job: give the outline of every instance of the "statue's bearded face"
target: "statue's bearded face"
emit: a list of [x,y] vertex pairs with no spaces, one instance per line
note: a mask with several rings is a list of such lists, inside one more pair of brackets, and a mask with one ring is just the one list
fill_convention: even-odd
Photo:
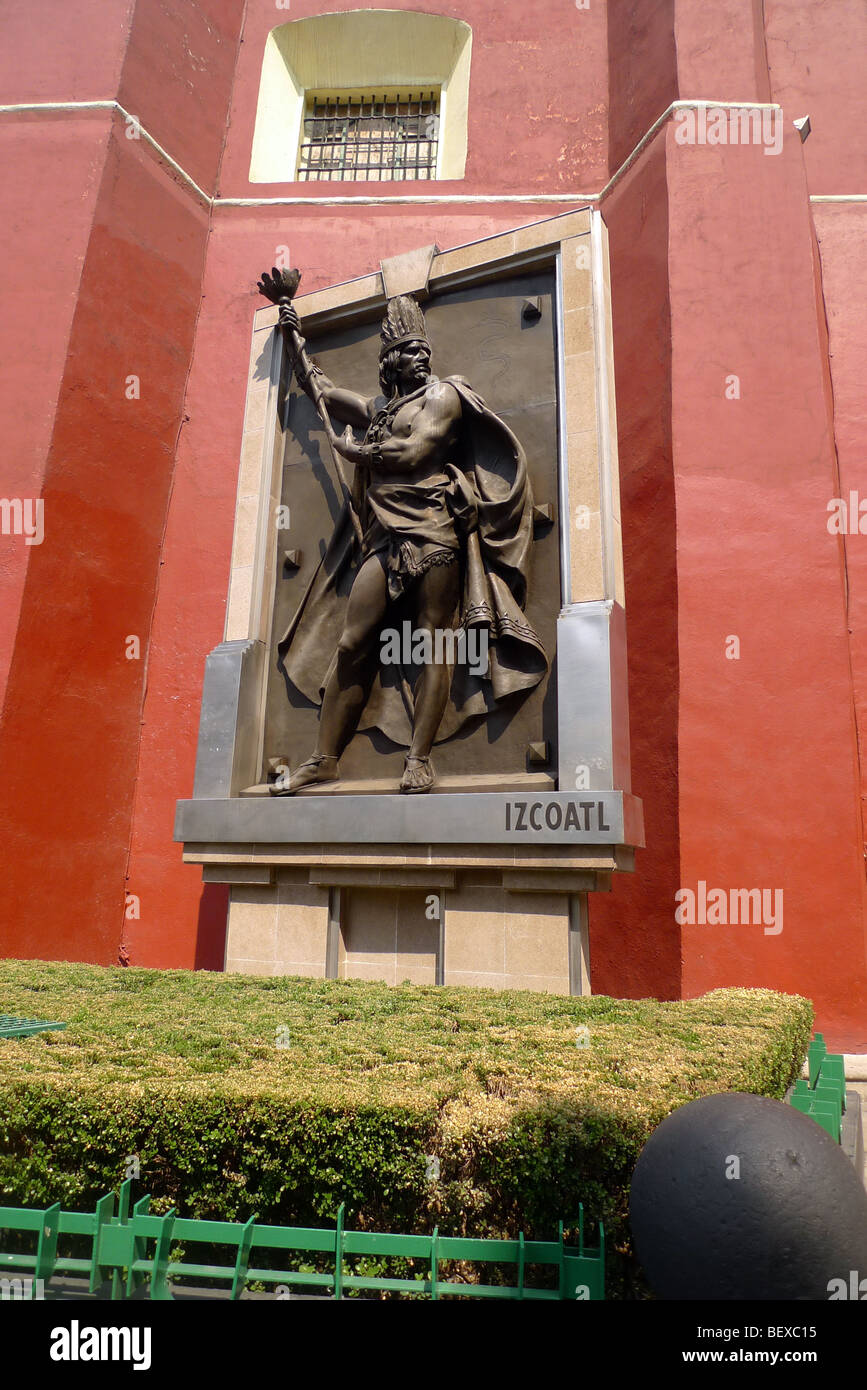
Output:
[[430,376],[431,350],[429,344],[421,340],[406,343],[402,348],[396,366],[396,374],[399,387],[406,394],[425,384]]

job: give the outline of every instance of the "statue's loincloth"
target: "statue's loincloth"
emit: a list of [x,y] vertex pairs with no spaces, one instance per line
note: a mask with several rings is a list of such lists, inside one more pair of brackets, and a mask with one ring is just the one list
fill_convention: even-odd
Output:
[[366,491],[367,521],[362,544],[362,560],[377,554],[386,572],[389,599],[396,600],[404,594],[411,583],[436,566],[458,562],[460,543],[454,515],[454,480],[444,477],[439,481],[417,484],[393,483],[386,480],[371,481]]

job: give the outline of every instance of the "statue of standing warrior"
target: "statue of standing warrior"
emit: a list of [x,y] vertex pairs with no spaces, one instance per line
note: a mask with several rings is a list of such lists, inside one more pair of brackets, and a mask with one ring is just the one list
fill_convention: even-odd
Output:
[[[532,535],[532,499],[524,452],[517,438],[460,376],[438,379],[430,373],[431,349],[421,308],[410,295],[390,298],[381,331],[380,396],[369,398],[335,386],[305,355],[295,306],[274,294],[284,335],[293,354],[297,382],[321,412],[334,449],[355,467],[354,482],[322,560],[277,650],[292,683],[321,707],[317,747],[309,758],[270,789],[274,795],[290,795],[309,785],[338,779],[338,759],[358,728],[376,725],[397,743],[409,744],[400,792],[428,792],[436,780],[430,756],[434,740],[451,736],[470,716],[484,714],[510,695],[535,687],[549,669],[543,646],[524,613]],[[413,688],[404,671],[399,682],[384,681],[380,653],[384,623],[398,610],[410,614],[413,631],[431,634],[430,651]],[[484,675],[448,661],[437,637],[457,620],[463,630],[485,629],[489,660]],[[340,438],[329,427],[329,416],[348,426]],[[363,443],[355,442],[353,428],[364,432]],[[355,570],[348,594],[346,579]]]

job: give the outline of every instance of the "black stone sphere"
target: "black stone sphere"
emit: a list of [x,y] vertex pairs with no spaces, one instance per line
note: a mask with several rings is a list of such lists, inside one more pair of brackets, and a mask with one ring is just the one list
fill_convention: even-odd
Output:
[[635,1250],[656,1295],[671,1300],[829,1300],[829,1282],[837,1279],[854,1288],[867,1277],[867,1195],[847,1155],[814,1120],[782,1102],[749,1094],[723,1093],[694,1101],[673,1112],[654,1131],[638,1159],[631,1187],[630,1214]]

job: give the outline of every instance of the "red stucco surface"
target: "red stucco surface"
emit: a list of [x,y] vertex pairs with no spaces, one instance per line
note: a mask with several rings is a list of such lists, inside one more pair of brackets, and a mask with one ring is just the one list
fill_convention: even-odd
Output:
[[[836,492],[833,432],[822,327],[816,312],[812,227],[799,140],[792,130],[781,156],[766,158],[758,147],[720,149],[677,147],[669,136],[673,436],[678,548],[678,645],[681,674],[678,777],[683,885],[778,888],[784,895],[783,930],[778,935],[753,925],[684,927],[684,992],[701,993],[715,983],[748,983],[809,992],[821,1006],[839,990],[837,1024],[852,1042],[863,1023],[865,1002],[862,854],[852,682],[838,547],[826,531],[826,500]],[[723,386],[732,373],[739,378],[740,399],[728,399]],[[740,639],[739,660],[725,658],[728,637]],[[813,955],[809,984],[803,965]]]
[[864,57],[867,46],[867,7],[859,0],[765,0],[767,56],[773,100],[781,103],[790,119],[811,115],[812,133],[803,150],[812,195],[864,194],[867,183],[867,84],[864,79]]
[[[133,141],[132,153],[114,135],[108,151],[75,307],[53,432],[44,465],[45,543],[31,547],[6,692],[0,742],[3,790],[0,817],[5,869],[0,882],[0,914],[18,953],[113,961],[117,956],[149,639],[179,421],[198,305],[207,217]],[[127,660],[125,642],[129,635],[141,637],[141,660]],[[126,399],[128,376],[139,377],[140,399]],[[39,768],[59,770],[43,780]]]
[[[473,205],[316,207],[335,185],[250,185],[248,175],[262,54],[269,29],[325,7],[297,0],[288,14],[263,0],[91,3],[66,11],[37,0],[10,0],[0,62],[7,102],[118,100],[204,189],[225,197],[309,196],[312,206],[209,209],[113,114],[0,115],[0,159],[12,212],[4,227],[4,495],[44,496],[47,540],[40,548],[0,536],[0,679],[8,671],[0,739],[0,920],[7,954],[220,968],[225,920],[225,890],[206,887],[171,840],[175,800],[191,793],[204,656],[222,639],[255,278],[287,243],[309,289],[371,271],[383,257],[435,240],[444,248],[563,211],[570,203],[487,203],[486,197],[598,192],[673,100],[782,101],[789,133],[784,150],[678,146],[670,123],[649,142],[602,203],[610,237],[628,623],[633,789],[644,799],[648,841],[632,875],[591,901],[593,987],[600,993],[677,997],[725,984],[768,985],[812,995],[831,1046],[867,1051],[861,736],[867,706],[867,538],[828,534],[827,500],[860,484],[865,452],[863,210],[856,204],[811,203],[810,195],[867,193],[859,65],[866,21],[859,0],[820,5],[798,0],[723,0],[701,7],[654,0],[581,9],[537,1],[508,10],[488,0],[436,7],[474,28],[467,178],[428,191],[480,198]],[[675,923],[675,893],[704,879],[712,887],[783,890],[784,931]],[[343,185],[354,198],[396,193],[394,185]],[[814,134],[802,146],[789,122],[810,112]],[[125,659],[126,636],[141,636],[141,660]],[[128,375],[140,376],[140,399],[124,397]],[[126,891],[137,895],[139,917],[123,915]],[[725,659],[728,637],[740,638],[740,660]],[[725,399],[729,375],[739,377],[740,399]]]
[[[3,496],[34,499],[40,497],[77,298],[108,139],[109,121],[101,112],[57,123],[50,141],[36,120],[0,124],[0,177],[3,183],[7,252],[0,257],[0,296],[3,306],[4,365],[0,378],[0,416],[3,422]],[[0,698],[5,688],[15,640],[27,567],[36,550],[21,538],[3,537],[0,546]]]
[[867,769],[865,765],[865,735],[867,724],[867,505],[861,510],[861,502],[867,502],[867,460],[864,443],[867,426],[867,398],[864,387],[867,376],[867,288],[863,274],[864,246],[867,235],[867,207],[863,204],[819,204],[814,207],[829,339],[829,356],[835,416],[835,439],[839,469],[832,495],[846,502],[849,533],[829,536],[827,541],[837,552],[842,568],[859,744],[861,814],[867,794]]
[[612,274],[612,303],[624,559],[626,578],[632,789],[643,799],[645,819],[656,847],[654,853],[638,852],[638,873],[615,876],[612,892],[590,902],[592,988],[602,993],[679,998],[681,976],[680,931],[674,919],[674,895],[680,885],[679,810],[677,795],[679,667],[677,623],[678,605],[675,498],[671,433],[671,315],[668,286],[669,217],[664,140],[616,188],[606,209]]

